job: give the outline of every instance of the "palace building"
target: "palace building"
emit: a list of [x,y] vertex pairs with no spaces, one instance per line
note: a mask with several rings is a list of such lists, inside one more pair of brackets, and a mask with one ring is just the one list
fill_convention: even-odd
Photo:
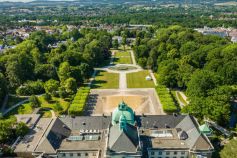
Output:
[[122,102],[118,106],[113,112],[111,116],[88,116],[48,118],[40,118],[35,125],[25,137],[16,145],[15,152],[18,156],[28,158],[34,157],[57,158],[134,158],[138,157],[151,158],[210,158],[214,149],[206,135],[200,131],[198,123],[195,118],[189,115],[136,115],[134,112],[126,103]]

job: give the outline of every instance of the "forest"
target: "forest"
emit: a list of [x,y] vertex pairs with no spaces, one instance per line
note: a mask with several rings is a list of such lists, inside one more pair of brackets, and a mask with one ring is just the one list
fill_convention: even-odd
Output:
[[191,103],[183,109],[182,112],[192,114],[202,121],[205,117],[217,121],[220,125],[229,126],[230,113],[234,110],[234,105],[237,92],[236,86],[237,80],[236,74],[237,72],[237,44],[232,44],[226,39],[211,35],[205,36],[197,32],[190,29],[175,25],[167,28],[156,29],[155,37],[149,36],[144,37],[143,33],[136,37],[136,42],[133,48],[135,52],[138,63],[145,68],[150,68],[155,72],[157,72],[159,76],[158,80],[159,84],[164,85],[172,89],[179,89],[185,91]]
[[[0,95],[1,101],[7,93],[28,96],[46,93],[52,96],[59,95],[63,98],[76,94],[76,87],[81,86],[87,81],[93,71],[93,67],[103,64],[110,56],[109,50],[112,44],[112,36],[105,31],[98,31],[86,29],[82,29],[80,32],[76,29],[70,31],[66,31],[63,33],[57,33],[50,35],[43,31],[37,31],[31,34],[29,38],[16,46],[14,49],[10,49],[0,55]],[[57,48],[52,48],[48,46],[51,44],[57,43],[60,41],[66,41],[66,42],[59,44]]]

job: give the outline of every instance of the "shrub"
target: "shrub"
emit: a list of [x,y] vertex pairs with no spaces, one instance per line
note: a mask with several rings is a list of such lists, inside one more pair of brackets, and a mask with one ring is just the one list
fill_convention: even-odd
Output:
[[29,98],[29,102],[31,103],[31,107],[32,105],[35,109],[36,108],[40,106],[40,102],[38,98],[34,95],[33,95]]
[[168,89],[164,86],[159,86],[157,87],[156,88],[156,92],[158,93],[160,101],[162,105],[164,111],[168,113],[176,112],[178,111],[178,107],[176,106],[174,101]]
[[43,98],[48,102],[50,102],[52,100],[52,96],[50,94],[46,93],[43,95]]
[[68,111],[69,113],[69,115],[76,116],[81,115],[85,107],[87,100],[90,90],[91,89],[83,87],[79,89],[76,94],[72,102]]
[[18,136],[22,136],[26,135],[29,129],[29,128],[25,123],[21,122],[18,124],[17,123],[16,130],[16,135]]
[[29,81],[24,84],[21,86],[17,88],[16,93],[19,95],[33,95],[40,94],[44,93],[44,83],[42,81],[38,80],[39,81]]

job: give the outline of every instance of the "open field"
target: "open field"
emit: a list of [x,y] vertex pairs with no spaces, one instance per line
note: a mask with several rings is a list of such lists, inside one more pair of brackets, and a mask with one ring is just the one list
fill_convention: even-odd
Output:
[[153,81],[152,80],[148,81],[144,78],[146,78],[146,76],[150,75],[149,71],[147,70],[143,70],[145,71],[141,71],[133,73],[128,73],[127,76],[127,84],[128,88],[154,88],[155,86]]
[[94,81],[93,80],[92,88],[107,89],[117,89],[119,86],[119,74],[115,73],[110,73],[103,71],[98,71]]
[[102,90],[91,90],[91,94],[89,96],[85,113],[85,115],[110,115],[122,100],[123,101],[129,105],[138,115],[147,114],[153,115],[160,114],[164,114],[162,110],[162,108],[157,99],[157,96],[155,90],[150,88],[146,89],[141,89],[113,90],[106,89]]
[[132,61],[130,52],[125,52],[127,51],[123,52],[124,51],[120,52],[122,51],[116,51],[115,53],[114,60],[114,64],[132,64]]

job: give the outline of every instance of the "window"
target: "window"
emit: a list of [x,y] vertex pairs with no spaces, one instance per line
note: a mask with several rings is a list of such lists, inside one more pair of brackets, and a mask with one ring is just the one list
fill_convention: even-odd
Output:
[[186,153],[183,151],[180,153],[183,155]]
[[88,156],[88,153],[85,153],[85,156]]
[[174,155],[177,155],[177,151],[174,151]]
[[73,153],[70,153],[71,158],[73,155]]
[[170,152],[168,151],[167,150],[166,155],[170,155]]
[[154,152],[152,150],[151,155],[154,155]]
[[67,155],[64,153],[62,153],[62,157],[65,157]]
[[77,156],[81,156],[81,153],[77,153]]
[[158,154],[161,155],[162,155],[162,151],[159,151]]
[[175,155],[173,158],[177,158]]
[[179,157],[182,158],[184,158],[184,156]]
[[96,156],[96,153],[93,153],[93,156]]

